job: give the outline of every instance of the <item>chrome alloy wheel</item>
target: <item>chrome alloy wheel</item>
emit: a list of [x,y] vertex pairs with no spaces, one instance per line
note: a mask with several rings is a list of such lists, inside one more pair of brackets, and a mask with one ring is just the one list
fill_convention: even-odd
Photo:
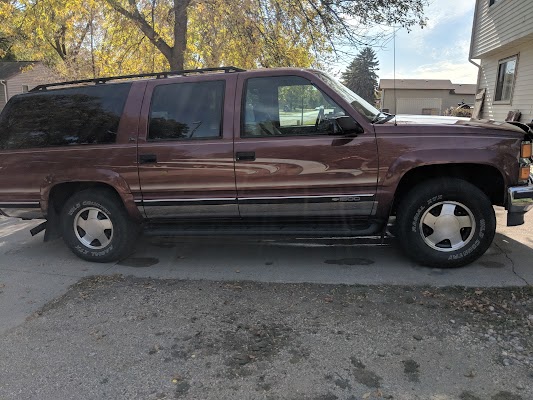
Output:
[[445,252],[450,252],[458,250],[467,245],[471,240],[476,229],[476,223],[473,215],[469,208],[459,202],[449,201],[444,201],[432,205],[422,216],[420,223],[420,233],[425,243],[430,247],[438,251]]
[[100,209],[92,207],[86,207],[79,211],[74,218],[74,231],[78,240],[86,247],[97,250],[102,249],[109,245],[113,237],[113,225],[108,215]]

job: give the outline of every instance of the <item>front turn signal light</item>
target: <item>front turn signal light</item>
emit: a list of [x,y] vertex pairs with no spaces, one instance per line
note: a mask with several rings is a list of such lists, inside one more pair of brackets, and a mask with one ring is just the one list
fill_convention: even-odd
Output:
[[532,155],[532,147],[533,147],[531,142],[522,142],[521,147],[521,158],[530,158]]
[[527,166],[522,166],[520,167],[519,178],[522,181],[526,181],[529,179],[530,171],[530,167],[529,165]]

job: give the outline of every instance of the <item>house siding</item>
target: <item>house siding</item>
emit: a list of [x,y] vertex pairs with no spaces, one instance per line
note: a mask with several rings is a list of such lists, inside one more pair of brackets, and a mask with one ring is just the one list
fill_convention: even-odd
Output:
[[[486,119],[490,119],[503,121],[507,116],[508,112],[512,110],[518,110],[523,114],[520,121],[530,123],[533,121],[533,45],[522,44],[504,50],[482,59],[481,64],[479,80],[479,89],[486,88],[486,95],[484,105],[481,114],[481,118]],[[514,88],[511,101],[511,104],[493,104],[499,61],[517,54],[519,55]]]
[[[463,101],[468,104],[473,104],[475,100],[475,94],[456,94],[449,91],[451,90],[444,90],[434,89],[430,90],[410,89],[396,89],[396,99],[398,103],[398,111],[406,113],[406,109],[410,109],[409,113],[418,114],[422,114],[422,107],[417,107],[417,111],[413,108],[417,103],[421,103],[421,100],[428,99],[428,107],[423,108],[433,108],[436,103],[434,99],[440,99],[439,115],[443,114],[445,110],[451,107],[455,107]],[[394,114],[398,113],[394,103],[394,89],[382,89],[382,109],[389,109],[390,113]],[[409,106],[400,104],[401,101],[405,103],[409,103]]]
[[48,68],[41,64],[35,64],[33,68],[22,72],[13,76],[7,80],[8,90],[8,94],[9,98],[15,95],[23,93],[23,85],[27,85],[29,90],[40,84],[48,83],[52,81],[54,77],[51,72]]
[[489,0],[478,0],[474,22],[472,38],[471,58],[478,59],[502,48],[508,45],[515,45],[528,40],[533,40],[533,0],[499,0],[493,5],[489,7]]
[[4,107],[7,101],[7,100],[5,97],[5,88],[4,84],[0,84],[0,111]]

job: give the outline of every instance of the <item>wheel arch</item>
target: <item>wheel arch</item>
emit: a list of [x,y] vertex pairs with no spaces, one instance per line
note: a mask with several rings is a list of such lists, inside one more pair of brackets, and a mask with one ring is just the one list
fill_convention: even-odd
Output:
[[[134,197],[128,184],[124,178],[115,171],[103,170],[90,170],[82,171],[78,169],[74,177],[67,172],[60,175],[48,176],[45,181],[41,186],[41,206],[46,216],[50,210],[58,212],[66,200],[75,193],[85,189],[98,188],[109,190],[121,201],[131,218],[135,220],[142,220],[142,216],[135,204]],[[48,207],[52,202],[53,208]]]
[[451,164],[432,164],[420,166],[409,170],[403,174],[396,188],[391,209],[391,214],[395,215],[398,205],[411,189],[418,184],[434,179],[448,177],[462,179],[474,185],[487,195],[493,205],[503,206],[505,203],[505,182],[503,174],[495,167],[489,164],[469,163],[453,163]]
[[45,236],[45,241],[52,240],[61,237],[59,216],[63,206],[68,199],[74,194],[87,189],[101,189],[108,190],[111,196],[115,196],[116,200],[124,206],[129,216],[134,220],[139,222],[142,221],[142,216],[135,203],[133,196],[127,183],[118,174],[112,182],[97,179],[77,180],[56,180],[49,182],[41,188],[41,208],[46,217],[47,221]]

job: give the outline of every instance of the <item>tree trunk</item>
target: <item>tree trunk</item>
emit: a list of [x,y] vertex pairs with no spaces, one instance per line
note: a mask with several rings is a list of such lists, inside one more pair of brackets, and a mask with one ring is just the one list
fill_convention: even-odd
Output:
[[187,34],[188,12],[188,8],[191,0],[174,0],[174,45],[172,49],[170,58],[167,57],[171,70],[183,70],[184,68],[185,55],[187,44]]
[[132,9],[131,11],[125,8],[116,0],[106,0],[111,7],[132,22],[138,26],[138,27],[167,60],[171,70],[183,70],[187,43],[187,34],[188,10],[191,0],[174,0],[174,21],[173,34],[174,44],[172,47],[165,42],[139,11],[136,6],[134,0],[127,0]]

